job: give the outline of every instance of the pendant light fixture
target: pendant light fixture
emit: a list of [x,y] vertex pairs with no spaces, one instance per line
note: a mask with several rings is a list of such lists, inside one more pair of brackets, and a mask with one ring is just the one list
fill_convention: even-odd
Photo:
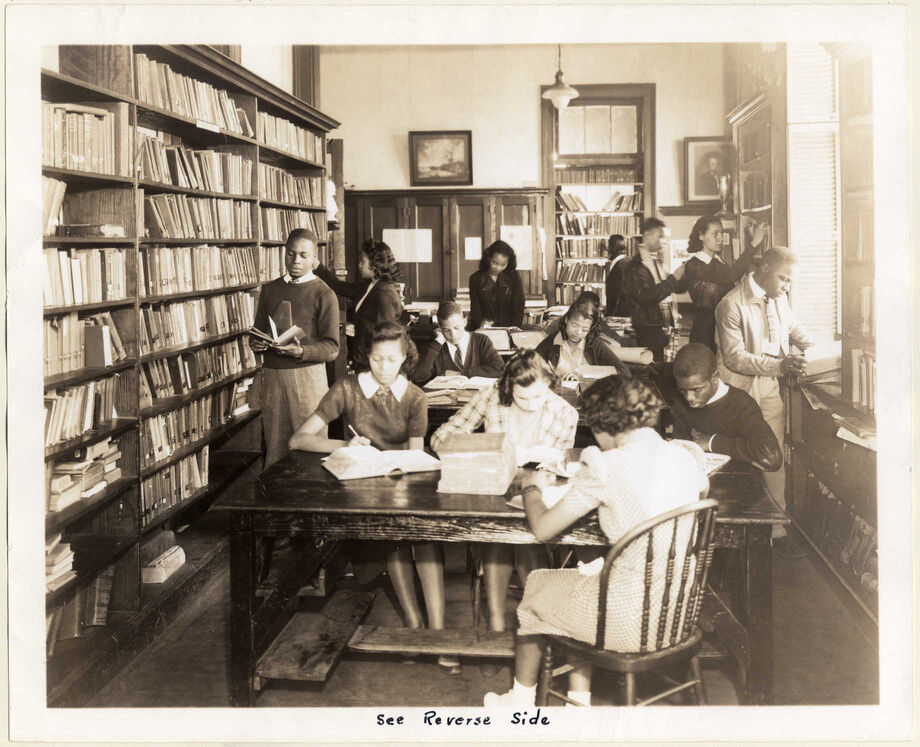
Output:
[[551,101],[554,107],[558,110],[566,108],[571,99],[576,98],[579,94],[577,90],[564,82],[561,66],[561,43],[558,47],[558,62],[554,85],[543,92],[542,97]]

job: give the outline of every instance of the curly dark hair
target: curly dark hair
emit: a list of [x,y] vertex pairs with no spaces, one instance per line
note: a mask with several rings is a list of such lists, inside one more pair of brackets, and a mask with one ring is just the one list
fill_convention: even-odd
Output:
[[398,283],[402,281],[398,265],[391,249],[386,243],[370,239],[366,240],[360,249],[368,258],[374,279],[381,282],[387,282]]
[[659,411],[663,404],[659,397],[645,384],[637,378],[628,379],[611,375],[598,380],[582,395],[580,413],[583,422],[594,430],[613,436],[623,432],[644,427],[654,427],[658,423]]
[[613,234],[609,237],[607,245],[608,257],[611,260],[620,255],[626,253],[627,249],[627,244],[624,236],[619,234]]
[[586,337],[585,346],[591,346],[599,333],[600,321],[600,315],[599,300],[595,300],[582,295],[571,305],[563,317],[559,328],[563,339],[568,339],[566,328],[567,323],[576,316],[591,320],[591,326]]
[[401,367],[401,372],[408,377],[412,375],[419,359],[418,352],[416,346],[410,337],[405,327],[393,321],[381,321],[369,330],[365,339],[355,350],[354,368],[358,371],[365,371],[370,369],[369,354],[376,342],[397,340],[401,341],[403,353],[407,356]]
[[508,264],[503,272],[509,274],[515,271],[517,267],[516,255],[514,249],[507,243],[501,240],[497,240],[488,246],[482,253],[479,265],[479,271],[489,272],[492,256],[497,253],[508,257]]
[[706,215],[697,220],[691,230],[687,249],[688,253],[696,253],[702,250],[703,246],[701,235],[709,230],[710,226],[717,223],[721,229],[722,224],[720,219],[714,215]]
[[499,401],[502,406],[511,406],[513,402],[513,391],[515,386],[529,386],[539,379],[543,379],[551,389],[557,385],[558,379],[549,363],[534,349],[526,349],[515,352],[505,364],[498,381]]

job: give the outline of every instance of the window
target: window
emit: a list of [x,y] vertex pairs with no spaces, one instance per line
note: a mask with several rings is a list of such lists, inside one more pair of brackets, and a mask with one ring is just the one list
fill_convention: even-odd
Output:
[[559,112],[559,133],[558,152],[563,155],[627,154],[637,154],[640,149],[639,126],[639,106],[635,103],[593,104],[572,102],[567,108]]

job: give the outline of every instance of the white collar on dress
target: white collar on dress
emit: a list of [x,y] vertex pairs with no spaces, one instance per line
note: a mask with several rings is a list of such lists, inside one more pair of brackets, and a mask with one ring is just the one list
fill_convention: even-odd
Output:
[[[373,376],[372,372],[366,371],[358,374],[358,383],[364,395],[367,399],[371,399],[381,386]],[[408,381],[401,373],[394,382],[388,387],[398,402],[401,400],[407,390],[408,385]]]
[[[553,345],[561,345],[565,342],[567,342],[563,337],[561,331],[556,333],[553,341]],[[576,349],[584,350],[585,345],[586,341],[586,337],[580,341],[576,347]]]
[[712,404],[722,398],[728,393],[729,389],[728,385],[720,379],[717,389],[713,396],[707,401],[706,405]]
[[701,250],[694,256],[703,263],[707,265],[712,261],[715,255],[709,255],[705,250]]
[[285,272],[283,276],[284,281],[287,283],[301,284],[309,281],[315,279],[315,276],[312,270],[306,273],[297,279],[293,279],[289,273]]

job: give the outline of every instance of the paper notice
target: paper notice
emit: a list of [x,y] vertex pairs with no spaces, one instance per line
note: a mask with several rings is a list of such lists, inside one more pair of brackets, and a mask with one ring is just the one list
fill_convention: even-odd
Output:
[[430,263],[432,259],[432,238],[431,229],[384,229],[382,239],[392,250],[395,258],[398,262],[413,263]]
[[464,237],[464,256],[465,260],[477,261],[481,259],[482,243],[481,237]]
[[533,270],[533,228],[529,225],[502,225],[500,229],[500,238],[511,246],[516,254],[518,270]]

